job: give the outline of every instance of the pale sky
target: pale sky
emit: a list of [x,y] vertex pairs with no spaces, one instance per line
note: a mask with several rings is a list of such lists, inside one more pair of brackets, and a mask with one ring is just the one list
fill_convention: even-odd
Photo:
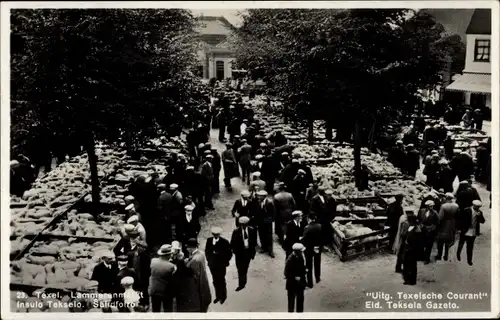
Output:
[[229,22],[236,26],[240,26],[241,22],[242,22],[240,17],[237,15],[240,10],[230,9],[226,10],[212,9],[192,9],[193,15],[198,16],[202,14],[205,16],[222,16],[226,18]]

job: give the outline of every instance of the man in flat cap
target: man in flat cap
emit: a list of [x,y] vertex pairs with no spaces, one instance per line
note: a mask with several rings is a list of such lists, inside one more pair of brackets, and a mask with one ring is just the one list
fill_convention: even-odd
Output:
[[251,193],[247,190],[242,190],[240,195],[240,199],[236,200],[231,211],[233,217],[235,217],[235,226],[238,227],[239,225],[239,218],[243,216],[246,216],[250,218],[252,217],[252,200],[250,199]]
[[284,245],[284,237],[286,225],[292,218],[292,213],[296,208],[296,204],[292,194],[286,191],[286,187],[284,182],[278,183],[278,188],[277,192],[274,196],[274,202],[277,214],[276,215],[275,229],[275,233],[278,237],[280,244]]
[[424,241],[424,247],[423,260],[425,264],[430,264],[430,257],[434,242],[435,242],[437,228],[439,224],[439,216],[434,208],[434,204],[435,204],[433,200],[427,200],[425,203],[425,207],[419,211],[418,220],[423,233]]
[[322,226],[322,234],[323,244],[325,248],[331,245],[333,240],[332,238],[333,236],[331,222],[336,216],[337,204],[334,197],[331,189],[325,189],[321,188],[319,192],[316,196],[312,198],[310,208],[310,213],[316,216],[316,217]]
[[420,154],[413,144],[408,144],[407,147],[407,152],[405,158],[406,165],[405,166],[405,173],[410,176],[410,177],[415,178],[416,173],[420,167]]
[[213,192],[214,176],[214,171],[212,162],[213,158],[212,154],[205,155],[204,161],[201,167],[201,175],[203,179],[204,183],[204,204],[205,208],[212,210],[214,209],[212,201]]
[[261,174],[258,170],[257,172],[253,172],[251,176],[253,177],[251,183],[250,181],[249,188],[250,192],[256,192],[260,190],[266,190],[266,182],[261,179]]
[[233,231],[230,243],[235,257],[236,266],[238,271],[238,286],[235,291],[241,291],[247,284],[247,275],[250,261],[254,259],[256,253],[257,239],[257,233],[255,229],[248,225],[250,219],[245,216],[239,217],[239,226]]
[[98,282],[98,293],[113,293],[116,288],[116,284],[114,282],[118,273],[118,266],[115,260],[115,254],[109,250],[105,250],[97,253],[100,257],[101,261],[94,267],[91,279]]
[[473,200],[472,206],[464,209],[459,215],[458,223],[458,227],[460,232],[460,237],[458,246],[457,251],[457,260],[460,261],[461,259],[461,252],[463,248],[464,244],[466,244],[467,257],[467,261],[470,266],[474,265],[473,264],[473,251],[475,239],[480,233],[480,224],[485,223],[485,219],[483,214],[481,210],[482,202],[479,200]]
[[205,248],[205,252],[209,268],[212,275],[216,298],[213,302],[214,304],[219,302],[222,304],[227,300],[227,289],[225,275],[226,277],[226,270],[232,257],[230,242],[221,236],[222,229],[218,227],[212,227],[211,232],[212,236],[207,239]]
[[216,195],[220,193],[220,174],[222,166],[221,161],[221,157],[218,152],[216,148],[211,148],[210,150],[212,157],[213,155],[212,165],[213,163],[214,174],[213,191]]
[[116,293],[123,293],[124,291],[123,287],[121,287],[121,280],[126,277],[131,277],[135,280],[137,279],[137,275],[135,271],[132,267],[129,267],[129,257],[126,255],[119,255],[118,257],[117,255],[118,268],[118,272],[115,279],[116,279],[114,283],[115,283]]
[[292,211],[292,219],[286,223],[285,232],[285,237],[283,246],[286,254],[286,259],[292,252],[292,248],[293,244],[299,242],[303,234],[305,225],[303,219],[303,212],[299,210]]
[[387,160],[394,165],[394,167],[402,169],[403,167],[405,155],[404,147],[403,142],[402,140],[397,140],[395,145],[390,149]]
[[232,190],[231,183],[231,178],[239,176],[239,171],[238,166],[233,148],[231,143],[226,143],[226,150],[223,151],[221,156],[222,160],[223,167],[224,173],[224,184],[226,188],[230,191]]
[[250,181],[250,166],[252,149],[251,145],[247,143],[246,139],[242,139],[242,146],[238,149],[237,153],[239,157],[239,162],[242,172],[242,181],[248,183],[249,185]]
[[288,312],[296,312],[300,313],[304,311],[304,292],[306,285],[306,263],[304,255],[305,248],[303,244],[299,243],[295,243],[292,247],[293,253],[286,259],[284,274],[286,281],[286,286],[288,301]]
[[437,186],[442,189],[443,189],[444,192],[453,192],[453,181],[455,180],[456,176],[456,175],[453,171],[449,165],[449,162],[445,159],[443,159],[439,161],[440,167],[437,178]]
[[273,222],[275,220],[276,212],[274,204],[272,199],[268,198],[268,193],[264,190],[260,190],[256,193],[257,197],[252,210],[253,214],[254,223],[257,227],[261,245],[261,253],[268,253],[270,257],[274,258],[272,230]]
[[187,205],[184,207],[185,215],[180,219],[176,229],[174,239],[180,242],[183,244],[184,254],[187,254],[185,245],[188,239],[192,239],[192,238],[196,239],[201,229],[201,226],[197,217],[193,215],[194,207],[191,205]]
[[[437,241],[437,248],[438,252],[435,260],[441,260],[442,256],[446,262],[448,258],[449,249],[455,241],[456,229],[456,222],[459,212],[459,206],[455,203],[453,194],[449,192],[445,194],[445,201],[441,207],[439,213],[438,212],[440,222],[439,222],[436,239]],[[444,257],[443,254],[443,248],[444,250]]]

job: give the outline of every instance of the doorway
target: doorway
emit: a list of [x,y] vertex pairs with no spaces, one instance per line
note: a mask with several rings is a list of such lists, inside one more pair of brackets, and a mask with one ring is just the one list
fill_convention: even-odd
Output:
[[224,61],[216,61],[216,76],[217,80],[224,80]]

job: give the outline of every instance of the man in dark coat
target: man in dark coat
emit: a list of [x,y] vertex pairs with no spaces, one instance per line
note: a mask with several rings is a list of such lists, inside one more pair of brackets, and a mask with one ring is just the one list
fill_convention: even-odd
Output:
[[398,139],[395,146],[393,146],[389,152],[387,160],[392,163],[394,167],[402,169],[405,162],[404,160],[405,156],[405,153],[403,149],[403,141],[399,140]]
[[285,227],[288,222],[292,220],[292,213],[296,208],[296,204],[292,194],[286,191],[286,185],[281,181],[278,185],[278,192],[274,196],[274,201],[276,210],[275,233],[278,237],[280,243],[283,244],[284,237],[285,231]]
[[246,286],[247,280],[247,275],[250,261],[254,259],[256,253],[257,239],[257,231],[248,225],[250,218],[243,216],[239,218],[239,227],[233,231],[230,244],[235,257],[236,266],[238,271],[238,286],[236,291],[240,291]]
[[295,243],[292,247],[293,253],[287,259],[285,265],[284,275],[286,279],[286,287],[288,299],[288,312],[294,312],[295,310],[300,313],[304,311],[304,292],[306,284],[306,270],[304,254],[303,253],[305,249],[304,245],[300,243]]
[[453,192],[453,182],[455,179],[455,174],[449,165],[449,162],[446,160],[442,160],[438,163],[440,164],[440,169],[438,173],[437,182],[437,186],[439,189],[443,189],[444,192]]
[[332,230],[331,221],[335,218],[336,214],[337,205],[335,200],[332,195],[333,195],[333,191],[330,189],[327,190],[321,189],[319,194],[312,199],[311,202],[310,214],[311,214],[317,217],[318,221],[322,226],[322,231],[323,235],[322,237],[324,246],[330,246],[332,241]]
[[193,215],[194,207],[190,205],[186,205],[184,209],[185,211],[184,216],[179,219],[179,223],[177,225],[175,236],[174,238],[182,244],[184,253],[187,257],[186,246],[187,240],[192,239],[196,239],[201,229],[201,226],[199,222],[198,218]]
[[408,230],[405,235],[403,235],[403,265],[403,277],[405,285],[415,285],[417,277],[417,263],[422,254],[423,245],[423,234],[417,222],[417,217],[414,215],[408,215],[408,223],[409,225]]
[[308,223],[304,230],[301,242],[306,247],[305,253],[307,273],[307,286],[311,288],[313,287],[313,266],[316,283],[319,283],[321,279],[321,264],[322,242],[322,228],[320,223],[316,219],[315,215],[308,215],[307,219]]
[[234,151],[231,143],[226,143],[226,150],[222,152],[222,155],[221,155],[224,172],[224,184],[227,189],[230,190],[232,189],[231,184],[231,178],[239,176],[239,170]]
[[473,264],[472,257],[473,259],[473,250],[475,238],[480,234],[480,224],[485,223],[485,219],[482,212],[480,208],[482,205],[481,201],[477,200],[474,200],[471,206],[463,210],[459,215],[458,223],[458,227],[460,232],[460,237],[458,246],[457,251],[457,260],[460,261],[461,259],[461,252],[465,243],[466,243],[467,259],[468,264],[472,266]]
[[250,198],[250,192],[247,190],[243,190],[241,193],[241,198],[236,200],[231,211],[232,215],[235,219],[235,226],[238,227],[239,225],[239,218],[243,216],[249,217],[251,221],[253,217],[252,206],[252,201]]
[[305,227],[303,219],[303,214],[301,210],[297,210],[292,212],[293,219],[287,222],[285,228],[285,237],[283,246],[286,254],[286,259],[292,252],[292,247],[294,243],[300,242],[300,240],[303,235],[304,229]]
[[292,181],[290,187],[291,192],[295,200],[298,209],[304,211],[307,204],[305,199],[306,193],[309,183],[307,178],[306,173],[303,169],[299,169],[296,175]]
[[90,280],[94,280],[98,282],[98,293],[113,293],[116,288],[116,284],[115,283],[118,272],[118,264],[114,261],[115,257],[114,253],[110,251],[106,251],[101,253],[101,262],[95,266]]
[[448,133],[446,138],[443,143],[443,144],[445,151],[446,156],[450,161],[454,155],[455,144],[455,140],[453,138],[451,133]]
[[[294,178],[296,177],[300,168],[300,167],[299,163],[297,159],[292,159],[291,162],[284,167],[279,180],[285,183],[285,185],[289,188],[291,188],[293,183]],[[304,175],[305,175],[305,171],[302,170],[303,174]]]
[[213,159],[212,164],[213,162],[214,175],[213,192],[216,194],[220,193],[220,181],[221,161],[221,157],[215,148],[213,148],[210,150],[213,157]]
[[451,166],[457,175],[459,179],[459,181],[463,181],[469,179],[470,177],[474,172],[474,163],[472,158],[469,154],[465,152],[460,152],[462,153],[458,154],[452,159]]
[[261,177],[266,183],[266,190],[268,193],[272,193],[274,184],[278,173],[276,168],[277,166],[275,157],[271,155],[267,155],[262,159],[262,163],[260,171],[261,173]]
[[482,182],[486,182],[487,175],[486,175],[488,170],[487,168],[489,159],[489,155],[488,150],[486,146],[486,143],[480,143],[479,147],[476,150],[476,176],[478,181]]
[[406,156],[406,168],[405,172],[410,176],[414,178],[416,174],[416,173],[420,167],[420,156],[419,152],[415,148],[413,144],[410,144],[407,146],[408,150]]
[[212,191],[214,182],[214,171],[212,162],[213,158],[212,154],[205,155],[205,160],[201,167],[201,175],[203,179],[204,185],[203,183],[204,191],[204,206],[212,211],[214,208],[212,201],[212,197],[213,193]]
[[432,155],[431,160],[425,167],[423,171],[423,174],[427,176],[426,181],[427,185],[428,185],[435,189],[439,189],[437,183],[437,178],[440,167],[439,162],[439,155],[436,154]]
[[125,255],[121,255],[117,257],[118,267],[118,272],[115,279],[117,279],[113,282],[115,283],[115,293],[123,293],[124,291],[123,287],[121,285],[121,280],[126,277],[132,277],[134,280],[134,289],[137,289],[136,285],[137,281],[137,275],[134,269],[133,268],[128,266],[129,264],[129,257]]
[[432,250],[436,237],[437,228],[439,224],[439,217],[437,213],[434,209],[434,201],[428,199],[425,203],[426,207],[420,210],[418,215],[418,219],[422,232],[424,239],[424,247],[423,260],[425,264],[430,263],[430,257]]
[[218,227],[211,228],[212,236],[207,239],[205,248],[205,252],[209,268],[212,275],[216,298],[213,303],[219,302],[222,304],[227,300],[227,289],[225,275],[226,277],[226,270],[232,257],[231,247],[229,241],[222,237],[221,236],[222,229]]
[[476,190],[470,185],[468,181],[464,180],[466,181],[461,181],[457,190],[456,195],[456,202],[459,206],[461,212],[462,211],[471,206],[472,206],[472,202],[475,200],[481,200]]
[[385,225],[389,227],[389,248],[392,248],[398,230],[400,217],[404,214],[404,209],[403,211],[402,203],[404,196],[403,194],[396,194],[394,202],[389,204],[386,210],[386,214],[387,218]]
[[271,199],[267,198],[268,193],[264,190],[259,190],[257,193],[257,198],[253,205],[252,209],[253,213],[254,223],[257,227],[261,245],[261,253],[268,253],[271,258],[274,258],[272,230],[273,222],[275,219],[276,213],[274,204]]
[[182,194],[186,197],[191,195],[199,210],[201,215],[205,215],[205,211],[203,199],[203,194],[204,190],[203,179],[200,172],[195,171],[194,166],[188,166],[186,169],[186,173],[183,186],[182,187]]

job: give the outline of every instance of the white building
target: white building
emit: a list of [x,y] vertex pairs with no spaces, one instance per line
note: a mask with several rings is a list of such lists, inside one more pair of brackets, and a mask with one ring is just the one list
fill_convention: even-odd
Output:
[[228,38],[232,33],[235,27],[223,17],[218,17],[202,16],[198,18],[200,24],[196,31],[199,33],[200,48],[198,54],[199,67],[198,72],[199,76],[205,79],[216,78],[220,80],[226,79],[232,77],[232,64],[235,59],[228,42]]
[[459,91],[463,92],[463,105],[474,108],[491,107],[491,9],[476,9],[472,16],[466,32],[466,58],[465,67],[461,75],[457,76],[451,84],[445,89],[452,91]]

